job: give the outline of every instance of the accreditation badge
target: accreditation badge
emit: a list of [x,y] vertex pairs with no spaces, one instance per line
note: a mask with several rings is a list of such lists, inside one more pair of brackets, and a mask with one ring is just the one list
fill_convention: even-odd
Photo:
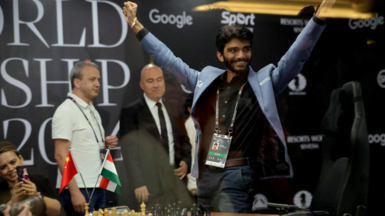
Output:
[[207,158],[205,164],[208,165],[221,168],[224,168],[226,163],[229,150],[231,144],[232,136],[223,135],[214,133],[210,146]]
[[100,149],[99,152],[100,152],[100,156],[102,161],[102,163],[104,159],[106,154],[106,150],[104,149]]

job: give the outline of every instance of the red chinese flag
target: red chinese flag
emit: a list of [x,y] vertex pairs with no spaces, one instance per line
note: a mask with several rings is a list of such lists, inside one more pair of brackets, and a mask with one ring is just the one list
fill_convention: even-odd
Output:
[[63,191],[62,190],[66,188],[68,184],[72,179],[78,172],[71,154],[71,151],[69,151],[67,156],[66,159],[62,174],[62,178],[61,183],[59,194]]

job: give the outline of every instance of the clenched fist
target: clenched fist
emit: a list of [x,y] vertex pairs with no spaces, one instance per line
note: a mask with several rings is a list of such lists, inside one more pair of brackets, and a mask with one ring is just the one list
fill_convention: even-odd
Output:
[[132,26],[136,17],[137,8],[137,4],[129,1],[128,1],[124,3],[123,12],[123,13],[125,16],[127,23],[131,26]]

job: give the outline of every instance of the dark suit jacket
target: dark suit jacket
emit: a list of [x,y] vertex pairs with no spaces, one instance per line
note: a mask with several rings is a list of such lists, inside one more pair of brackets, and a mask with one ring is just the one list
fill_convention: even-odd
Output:
[[[163,101],[171,122],[174,140],[175,162],[174,167],[169,164],[169,158],[168,153],[162,146],[160,139],[160,135],[154,119],[149,109],[143,95],[140,99],[132,103],[122,110],[120,118],[120,132],[121,148],[129,184],[130,188],[135,189],[146,185],[150,194],[150,198],[160,197],[166,194],[175,193],[176,186],[187,188],[174,173],[174,169],[179,166],[180,161],[185,161],[189,168],[188,173],[191,169],[191,145],[185,129],[184,122],[181,118],[179,110],[173,104]],[[180,198],[176,194],[174,197]]]

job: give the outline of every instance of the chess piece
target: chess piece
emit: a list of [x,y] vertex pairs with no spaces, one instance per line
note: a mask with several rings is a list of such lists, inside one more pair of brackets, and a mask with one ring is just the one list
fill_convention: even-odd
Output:
[[202,210],[198,207],[197,210],[197,216],[204,216],[204,214]]
[[145,215],[146,207],[145,203],[143,201],[140,207],[141,207],[142,216],[143,215]]
[[116,216],[120,216],[120,213],[118,212],[117,211]]
[[111,210],[112,208],[111,216],[116,216],[116,207],[112,207]]
[[94,216],[99,216],[98,211],[93,211],[92,214]]
[[135,216],[135,210],[131,210],[131,213],[130,211],[129,216]]
[[171,216],[175,216],[175,210],[172,206],[170,210]]
[[187,216],[187,211],[188,213],[187,208],[183,208],[181,212],[180,216]]
[[124,210],[123,214],[122,212],[122,216],[129,216],[129,214],[127,210]]
[[148,216],[153,216],[153,214],[151,213],[149,213]]
[[205,208],[206,212],[206,216],[211,216],[211,207],[207,207]]
[[160,205],[158,204],[155,205],[155,209],[156,213],[155,211],[156,215],[154,216],[160,216]]
[[162,208],[158,203],[157,205],[157,210],[156,208],[157,212],[157,215],[155,216],[162,216],[161,210],[162,212]]
[[[98,214],[99,216],[103,216],[104,215],[104,211],[101,209],[99,209]],[[108,216],[108,215],[109,214],[105,215]]]
[[86,203],[84,205],[85,212],[85,216],[90,216],[89,213],[89,205],[90,204]]

